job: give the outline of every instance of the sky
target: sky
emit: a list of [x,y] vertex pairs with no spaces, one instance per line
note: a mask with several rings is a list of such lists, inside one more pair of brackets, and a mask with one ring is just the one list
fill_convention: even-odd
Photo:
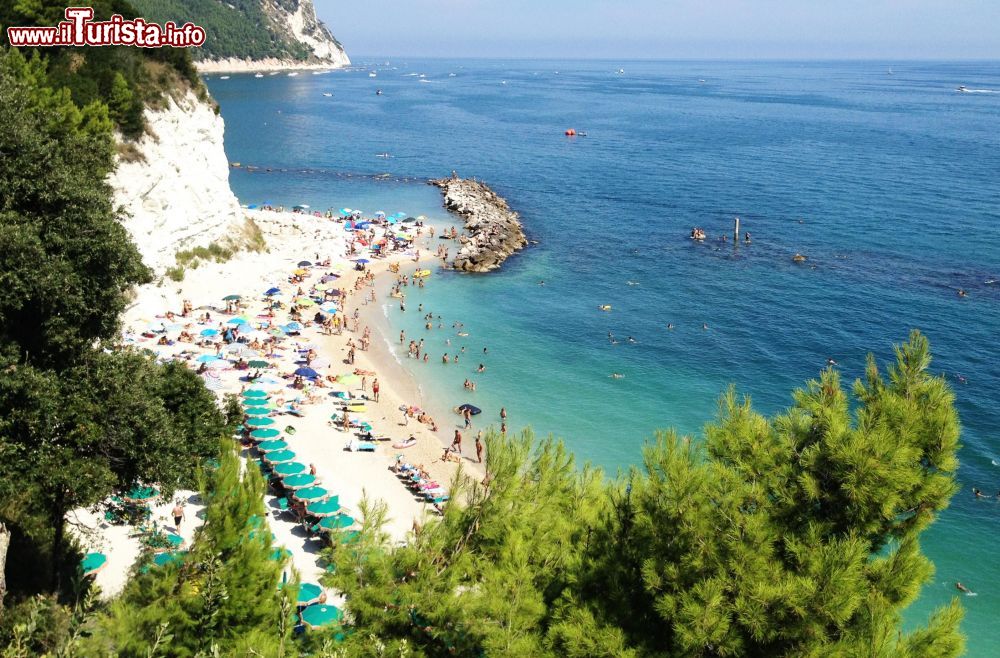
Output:
[[353,58],[377,56],[571,58],[626,59],[1000,59],[1000,0],[359,0],[314,0],[318,14]]

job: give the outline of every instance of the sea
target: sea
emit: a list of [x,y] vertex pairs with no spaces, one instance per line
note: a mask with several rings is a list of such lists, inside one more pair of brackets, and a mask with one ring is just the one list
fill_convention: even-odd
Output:
[[[384,300],[382,338],[399,351],[398,330],[425,340],[431,363],[400,360],[442,410],[466,402],[482,408],[475,427],[498,426],[500,407],[506,407],[508,428],[561,438],[580,461],[599,465],[612,475],[641,463],[643,446],[662,428],[698,437],[716,414],[719,395],[731,385],[767,415],[787,408],[791,393],[834,360],[847,385],[863,373],[867,353],[885,363],[914,327],[931,338],[934,370],[952,383],[963,425],[959,492],[922,541],[937,570],[905,617],[910,628],[957,595],[956,580],[976,593],[962,598],[969,656],[994,656],[1000,649],[1000,571],[995,557],[1000,535],[1000,392],[1000,62],[877,62],[576,61],[371,59],[341,71],[206,79],[225,121],[232,187],[244,205],[265,203],[424,215],[433,223],[453,223],[427,179],[456,173],[486,181],[520,213],[532,245],[489,276],[435,271],[425,289],[409,289],[406,312]],[[689,239],[694,226],[706,231],[705,242]],[[740,240],[733,240],[734,217],[740,217]],[[433,313],[432,330],[425,329],[424,314]],[[972,486],[991,497],[975,500]],[[440,363],[445,352],[460,362]]]

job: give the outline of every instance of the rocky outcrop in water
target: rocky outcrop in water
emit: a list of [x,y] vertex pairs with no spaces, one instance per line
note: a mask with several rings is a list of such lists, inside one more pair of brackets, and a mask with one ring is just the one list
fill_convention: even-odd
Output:
[[469,234],[460,236],[460,248],[452,263],[453,269],[471,272],[487,272],[497,269],[508,257],[528,244],[517,213],[511,210],[506,201],[484,183],[475,180],[453,177],[430,181],[432,185],[442,188],[445,207],[463,218],[465,227]]

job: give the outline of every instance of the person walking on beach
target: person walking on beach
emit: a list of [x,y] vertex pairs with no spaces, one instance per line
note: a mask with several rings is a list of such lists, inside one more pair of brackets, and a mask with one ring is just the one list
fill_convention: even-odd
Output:
[[460,430],[456,429],[453,441],[449,449],[450,450],[459,454],[462,452],[461,448],[462,436]]
[[463,412],[464,420],[465,424],[465,428],[468,429],[472,427],[471,417],[471,413],[470,409],[466,408]]
[[475,436],[475,446],[478,463],[482,463],[483,445],[481,440],[482,434],[482,430]]
[[172,514],[175,527],[175,529],[179,534],[182,520],[184,520],[185,516],[184,509],[180,501],[181,500],[177,500],[172,510]]
[[361,383],[361,388],[363,393],[367,393],[367,378],[366,376],[362,376]]
[[379,402],[379,393],[380,387],[379,382],[377,378],[375,378],[372,384],[372,392],[374,401],[377,403]]

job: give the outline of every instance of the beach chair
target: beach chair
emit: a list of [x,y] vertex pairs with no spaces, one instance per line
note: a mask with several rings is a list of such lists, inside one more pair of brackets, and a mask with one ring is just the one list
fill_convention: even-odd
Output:
[[275,515],[276,518],[282,516],[280,515],[290,510],[289,502],[287,497],[280,497],[276,499],[277,511]]

